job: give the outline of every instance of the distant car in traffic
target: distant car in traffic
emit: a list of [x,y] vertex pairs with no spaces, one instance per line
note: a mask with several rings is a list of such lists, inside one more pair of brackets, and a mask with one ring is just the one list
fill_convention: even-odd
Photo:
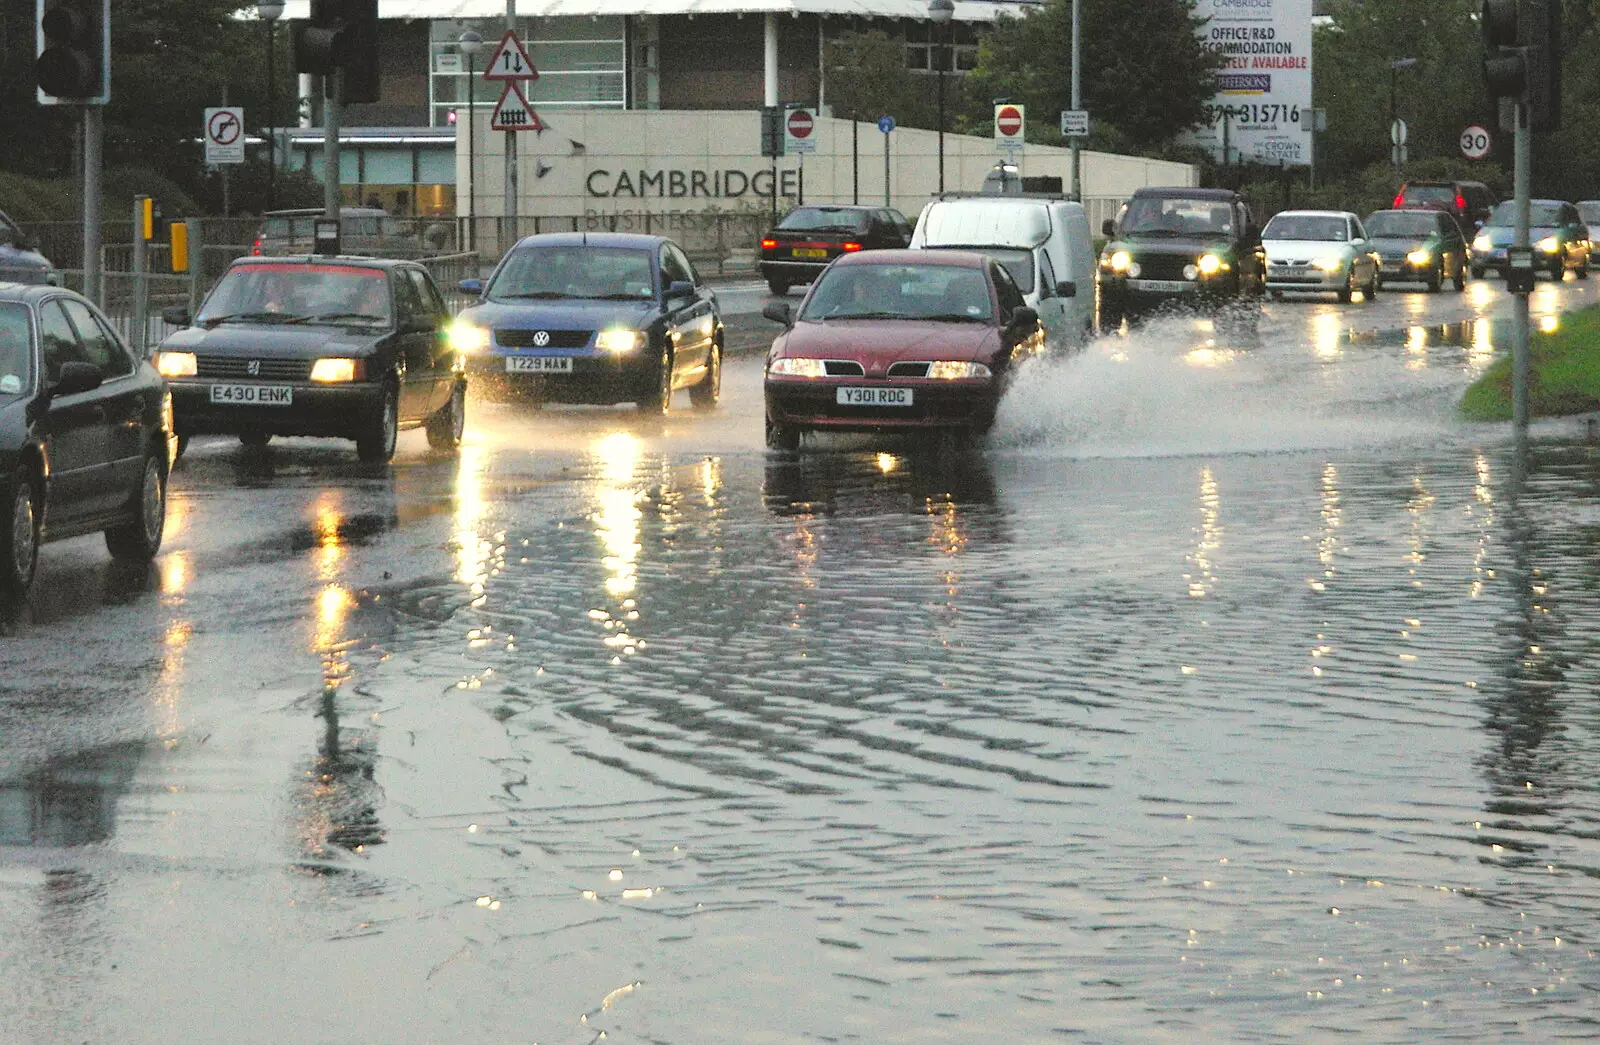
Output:
[[1242,196],[1233,190],[1186,187],[1150,187],[1138,189],[1114,220],[1107,218],[1101,230],[1108,240],[1100,256],[1100,325],[1102,332],[1117,327],[1124,320],[1165,307],[1184,307],[1213,312],[1244,311],[1252,316],[1265,286],[1266,258],[1259,231]]
[[1279,212],[1268,221],[1260,236],[1267,255],[1266,287],[1274,298],[1282,298],[1285,292],[1333,292],[1341,302],[1349,302],[1358,289],[1368,301],[1375,299],[1380,283],[1379,263],[1358,216],[1346,211],[1303,210]]
[[1456,221],[1463,237],[1470,237],[1476,229],[1486,223],[1496,200],[1494,192],[1483,182],[1464,180],[1412,180],[1403,184],[1397,192],[1392,202],[1392,209],[1413,209],[1418,208],[1440,210],[1452,216]]
[[137,358],[98,309],[79,295],[59,288],[0,282],[0,594],[13,599],[24,596],[34,580],[41,543],[102,531],[108,550],[115,558],[147,563],[158,553],[164,532],[167,478],[174,451],[171,404],[166,383],[150,364]]
[[[340,252],[345,255],[394,255],[415,256],[421,245],[411,230],[381,208],[348,206],[340,208]],[[316,249],[315,222],[326,213],[321,207],[266,211],[252,245],[252,255],[279,256],[308,255]]]
[[354,439],[360,460],[382,464],[393,458],[400,429],[424,426],[430,446],[451,451],[460,444],[465,423],[466,379],[459,354],[448,345],[449,310],[427,270],[416,262],[333,256],[237,259],[191,318],[181,305],[167,309],[164,319],[186,327],[164,338],[155,356],[156,366],[171,383],[177,428],[182,444],[195,434],[233,434],[250,446],[265,446],[272,436],[315,436]]
[[39,251],[36,239],[28,234],[4,212],[0,210],[0,282],[55,285],[60,285],[60,275],[54,264]]
[[[1561,280],[1570,268],[1579,280],[1588,276],[1591,245],[1589,231],[1572,202],[1535,198],[1529,202],[1529,243],[1532,249],[1534,273],[1547,272],[1553,279]],[[1507,200],[1495,205],[1489,219],[1472,242],[1471,272],[1474,278],[1481,278],[1486,271],[1493,270],[1503,278],[1508,270],[1508,250],[1515,235],[1515,200]]]
[[910,244],[912,228],[905,216],[893,208],[832,204],[800,206],[792,210],[762,237],[756,267],[774,295],[784,295],[794,285],[810,283],[835,258],[843,254],[866,250],[902,248]]
[[725,333],[716,297],[675,242],[659,236],[607,233],[552,233],[525,237],[506,253],[487,280],[462,280],[460,290],[479,297],[479,302],[462,310],[451,329],[451,344],[465,357],[468,370],[486,389],[513,392],[530,401],[603,404],[633,402],[641,413],[667,413],[676,390],[687,388],[694,408],[708,410],[719,401]]
[[1464,290],[1469,264],[1468,248],[1457,223],[1450,215],[1441,211],[1388,209],[1374,212],[1365,219],[1364,224],[1373,248],[1379,255],[1384,282],[1422,282],[1430,293],[1439,291],[1447,279],[1457,291]]
[[946,430],[981,434],[992,426],[1001,396],[1020,359],[1043,351],[1044,333],[1036,311],[1028,306],[1006,268],[984,254],[921,249],[854,254],[837,260],[811,288],[795,314],[787,303],[769,303],[762,314],[787,326],[774,342],[765,365],[766,442],[773,449],[795,449],[806,431],[895,431]]
[[1580,218],[1588,229],[1590,236],[1590,257],[1591,263],[1600,263],[1600,200],[1584,200],[1576,203]]

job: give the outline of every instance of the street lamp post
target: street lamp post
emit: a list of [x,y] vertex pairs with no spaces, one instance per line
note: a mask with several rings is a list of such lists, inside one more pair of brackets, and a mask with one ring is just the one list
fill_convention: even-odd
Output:
[[[1416,65],[1418,60],[1413,57],[1392,60],[1389,64],[1391,72],[1390,113],[1390,133],[1394,136],[1398,121],[1397,104],[1397,76],[1399,69],[1410,68]],[[1400,167],[1400,160],[1402,145],[1399,141],[1392,138],[1392,159],[1396,168]]]
[[466,59],[467,67],[467,119],[466,126],[468,141],[468,209],[467,250],[476,251],[476,177],[473,114],[475,102],[475,70],[473,60],[482,45],[482,35],[468,28],[458,36],[458,48]]
[[938,192],[942,196],[945,190],[945,160],[944,147],[945,117],[945,66],[950,24],[954,14],[954,0],[929,0],[927,7],[928,16],[935,27],[936,42],[931,41],[930,53],[936,63],[938,84]]
[[257,4],[257,14],[265,25],[267,41],[266,55],[268,144],[269,148],[268,158],[269,162],[268,210],[275,208],[276,157],[277,151],[275,101],[275,83],[274,52],[275,22],[282,15],[285,5],[281,0],[264,0]]

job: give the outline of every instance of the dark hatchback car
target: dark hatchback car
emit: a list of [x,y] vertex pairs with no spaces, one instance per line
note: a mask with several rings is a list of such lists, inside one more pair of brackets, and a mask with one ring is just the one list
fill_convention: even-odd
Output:
[[168,386],[152,366],[136,358],[100,312],[79,295],[53,287],[0,283],[0,511],[0,592],[13,599],[24,595],[33,581],[41,543],[100,531],[115,558],[146,562],[158,553],[164,531],[167,475],[175,448]]
[[783,296],[791,286],[812,282],[831,261],[843,254],[876,249],[897,249],[909,246],[913,231],[909,222],[899,211],[883,207],[825,205],[797,207],[782,218],[776,227],[762,237],[757,267],[772,293]]
[[527,401],[602,404],[633,402],[642,413],[667,413],[675,390],[688,388],[695,409],[714,408],[720,395],[724,329],[715,294],[702,281],[679,246],[664,237],[626,234],[560,233],[525,237],[506,253],[486,282],[463,280],[462,291],[480,295],[481,302],[462,310],[451,329],[451,344],[466,357],[468,371],[487,388],[515,393]]
[[321,256],[304,258],[243,258],[235,261],[191,320],[181,306],[166,310],[168,322],[191,325],[166,337],[155,357],[156,365],[171,384],[180,446],[193,434],[234,434],[248,445],[264,446],[272,436],[316,436],[354,439],[362,461],[381,463],[393,458],[399,429],[423,426],[434,449],[453,450],[460,444],[465,422],[466,379],[459,355],[448,344],[449,310],[427,270],[415,262],[362,258]]
[[[1529,201],[1530,233],[1534,273],[1547,272],[1554,280],[1561,280],[1570,268],[1579,280],[1588,277],[1590,241],[1589,232],[1573,203],[1557,200],[1534,199]],[[1493,270],[1503,279],[1508,273],[1507,251],[1514,239],[1515,223],[1515,200],[1498,203],[1472,242],[1471,268],[1474,278],[1480,278],[1488,270]]]
[[852,254],[832,264],[808,293],[795,314],[786,302],[769,303],[762,314],[786,325],[769,352],[765,370],[766,442],[773,449],[795,449],[805,431],[894,431],[941,430],[981,433],[992,427],[1001,397],[1020,359],[1043,351],[1044,329],[1005,267],[985,255],[959,251],[909,250]]
[[1420,209],[1410,210],[1392,209],[1373,212],[1364,221],[1372,249],[1379,253],[1383,282],[1422,282],[1429,292],[1438,292],[1448,279],[1458,291],[1463,291],[1470,262],[1467,245],[1455,220],[1443,211]]
[[1108,219],[1101,230],[1108,239],[1099,263],[1101,330],[1114,329],[1122,320],[1165,307],[1184,307],[1212,311],[1256,305],[1265,287],[1266,257],[1259,231],[1242,196],[1230,190],[1183,187],[1139,188],[1114,221]]
[[1392,201],[1392,209],[1409,209],[1418,208],[1439,210],[1453,216],[1465,238],[1471,236],[1476,228],[1486,223],[1496,200],[1494,193],[1485,183],[1473,181],[1435,180],[1414,180],[1403,184]]

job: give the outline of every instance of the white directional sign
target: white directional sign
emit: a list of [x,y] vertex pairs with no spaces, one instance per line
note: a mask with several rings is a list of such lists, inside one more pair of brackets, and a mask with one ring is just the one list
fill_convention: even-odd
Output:
[[1492,147],[1492,138],[1489,131],[1480,125],[1472,125],[1463,130],[1460,137],[1460,147],[1464,156],[1469,159],[1482,159],[1488,156]]
[[1086,137],[1089,132],[1089,113],[1085,110],[1069,110],[1061,112],[1061,134],[1068,137]]
[[491,120],[491,129],[499,131],[544,131],[544,126],[523,95],[518,82],[508,82],[493,112]]
[[483,75],[487,81],[530,81],[539,79],[539,75],[522,43],[514,31],[508,29],[486,65]]
[[242,107],[217,107],[204,109],[204,129],[205,163],[210,164],[239,164],[244,162],[245,153],[244,115]]

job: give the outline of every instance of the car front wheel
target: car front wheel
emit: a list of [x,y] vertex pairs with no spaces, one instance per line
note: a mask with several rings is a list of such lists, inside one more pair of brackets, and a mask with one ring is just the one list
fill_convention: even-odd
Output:
[[768,417],[765,423],[765,441],[767,447],[774,450],[789,451],[794,451],[799,448],[800,438],[800,431],[796,426],[775,421]]
[[716,406],[720,395],[722,360],[722,345],[714,343],[711,348],[706,366],[706,371],[702,381],[690,388],[689,393],[692,406],[697,410],[704,411],[709,410]]
[[392,460],[396,448],[398,431],[398,394],[394,379],[388,379],[384,381],[380,402],[366,426],[356,439],[358,459],[366,463],[386,463]]
[[134,494],[135,499],[130,510],[131,517],[126,523],[106,530],[104,534],[107,549],[114,558],[146,562],[154,558],[161,547],[166,509],[166,474],[158,453],[146,456],[139,487]]
[[0,587],[7,595],[18,596],[24,594],[31,585],[36,569],[40,539],[40,512],[38,508],[36,492],[31,471],[24,467],[18,468],[13,476],[10,502],[5,518],[4,547],[5,551],[4,562],[0,566]]
[[672,359],[670,353],[663,351],[652,375],[652,385],[644,391],[636,402],[636,407],[639,413],[649,415],[664,415],[669,412],[672,394]]
[[436,450],[451,451],[459,448],[464,434],[466,403],[466,386],[464,381],[458,380],[454,383],[448,402],[427,420],[426,432],[429,445]]

